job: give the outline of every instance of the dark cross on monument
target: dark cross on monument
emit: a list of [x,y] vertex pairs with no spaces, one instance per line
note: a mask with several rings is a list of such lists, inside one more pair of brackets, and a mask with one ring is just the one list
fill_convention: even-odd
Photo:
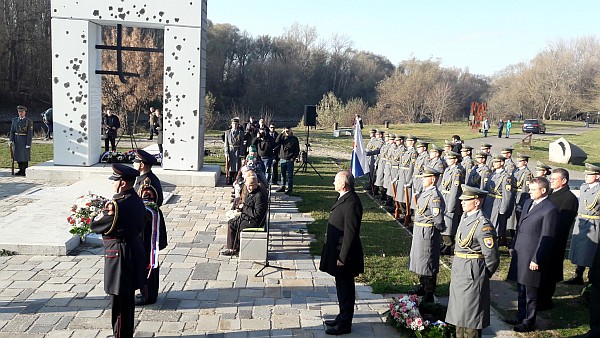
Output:
[[160,48],[129,47],[122,46],[122,25],[118,23],[117,28],[117,39],[116,46],[102,45],[96,45],[95,48],[97,49],[114,50],[117,52],[117,71],[103,70],[96,70],[95,73],[102,75],[118,75],[121,82],[127,85],[128,81],[125,77],[140,77],[140,75],[136,73],[123,72],[122,53],[124,51],[152,52],[159,53],[164,53],[164,50]]

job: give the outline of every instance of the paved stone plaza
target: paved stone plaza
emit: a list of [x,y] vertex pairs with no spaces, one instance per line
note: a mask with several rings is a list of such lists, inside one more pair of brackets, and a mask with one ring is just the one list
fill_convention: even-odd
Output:
[[[268,267],[256,278],[261,265],[251,262],[243,262],[218,254],[226,242],[226,226],[225,213],[230,207],[230,188],[220,186],[215,188],[176,188],[171,202],[163,207],[169,233],[170,244],[161,254],[161,290],[157,304],[137,308],[136,337],[283,337],[287,336],[318,337],[325,336],[323,319],[332,319],[337,312],[336,294],[333,277],[317,271],[318,257],[314,258],[308,253],[311,236],[307,234],[306,223],[312,221],[310,215],[298,213],[295,204],[297,198],[273,192],[270,265],[288,267],[289,271]],[[80,246],[77,251],[68,256],[16,255],[0,259],[0,337],[105,337],[111,334],[110,319],[110,302],[103,290],[103,248]],[[383,323],[381,314],[387,309],[387,299],[371,293],[370,286],[357,286],[357,309],[351,337],[378,337],[397,336],[396,330]],[[11,177],[7,170],[1,169],[2,193],[0,203],[13,213],[25,199],[17,194],[40,184],[24,178]],[[26,224],[14,224],[18,229],[26,234]]]

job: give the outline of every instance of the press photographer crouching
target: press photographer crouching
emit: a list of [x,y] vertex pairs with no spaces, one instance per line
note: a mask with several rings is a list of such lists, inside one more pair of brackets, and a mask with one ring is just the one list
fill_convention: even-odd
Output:
[[247,190],[247,194],[243,199],[243,203],[238,204],[236,208],[240,213],[228,221],[227,246],[225,250],[221,254],[229,256],[235,255],[239,252],[240,244],[240,232],[244,229],[252,227],[259,227],[264,220],[267,212],[268,204],[268,195],[262,188],[257,175],[251,171],[249,171],[245,180],[244,185]]

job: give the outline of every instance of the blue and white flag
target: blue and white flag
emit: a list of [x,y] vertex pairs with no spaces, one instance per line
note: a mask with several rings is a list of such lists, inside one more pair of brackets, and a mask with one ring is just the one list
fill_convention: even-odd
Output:
[[369,168],[367,156],[365,149],[360,123],[357,118],[354,129],[354,138],[352,155],[351,162],[351,172],[355,178],[362,176],[369,173]]

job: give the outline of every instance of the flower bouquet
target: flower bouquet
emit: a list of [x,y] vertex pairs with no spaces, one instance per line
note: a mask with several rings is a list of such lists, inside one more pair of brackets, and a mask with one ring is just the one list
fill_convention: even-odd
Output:
[[108,200],[101,196],[90,193],[79,197],[71,209],[71,215],[66,219],[72,227],[69,232],[74,235],[80,235],[83,239],[85,235],[91,233],[90,225],[93,219],[102,212],[105,205]]
[[392,301],[389,305],[389,309],[384,313],[387,317],[387,322],[401,331],[406,333],[411,336],[422,337],[452,337],[455,331],[454,327],[440,320],[436,320],[430,315],[422,315],[419,307],[422,298],[416,295],[401,295],[399,298],[392,297]]

